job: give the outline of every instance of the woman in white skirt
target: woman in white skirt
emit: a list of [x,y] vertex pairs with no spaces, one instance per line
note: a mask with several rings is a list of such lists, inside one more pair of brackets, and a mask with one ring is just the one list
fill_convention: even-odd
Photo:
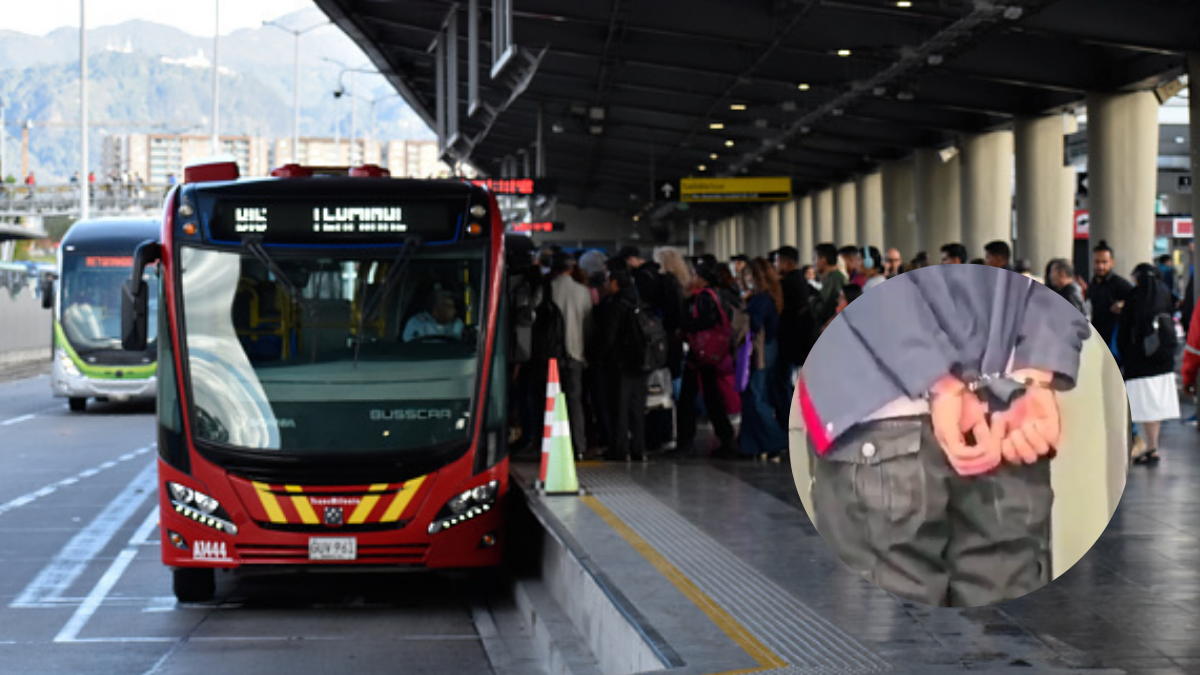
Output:
[[1174,369],[1176,339],[1172,316],[1173,305],[1169,292],[1162,284],[1156,268],[1144,262],[1134,269],[1135,287],[1125,304],[1118,324],[1117,346],[1123,362],[1123,373],[1127,389],[1132,419],[1143,431],[1146,449],[1132,460],[1137,464],[1155,463],[1159,458],[1157,451],[1162,421],[1179,418],[1180,412]]

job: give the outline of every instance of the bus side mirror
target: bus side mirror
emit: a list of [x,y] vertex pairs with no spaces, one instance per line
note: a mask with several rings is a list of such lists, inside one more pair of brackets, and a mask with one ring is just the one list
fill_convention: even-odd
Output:
[[140,279],[134,280],[125,280],[122,284],[122,299],[121,304],[122,326],[122,348],[131,351],[144,351],[147,343],[148,291],[146,283]]
[[54,305],[54,278],[49,275],[43,275],[40,280],[40,291],[42,307],[45,309],[51,309]]
[[122,283],[121,298],[121,311],[122,325],[121,332],[123,349],[130,351],[145,351],[147,342],[148,322],[148,286],[142,278],[146,265],[159,259],[161,252],[159,244],[153,241],[146,241],[139,245],[135,251],[131,278]]

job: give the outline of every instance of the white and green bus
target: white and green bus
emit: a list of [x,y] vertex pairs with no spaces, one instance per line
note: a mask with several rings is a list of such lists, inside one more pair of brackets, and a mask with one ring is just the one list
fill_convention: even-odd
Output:
[[150,338],[144,351],[134,352],[123,350],[121,340],[121,283],[130,277],[134,250],[142,241],[159,239],[161,224],[158,218],[98,218],[78,221],[68,230],[59,247],[56,278],[52,293],[44,295],[44,301],[54,311],[51,386],[54,397],[67,398],[71,411],[84,412],[89,398],[120,401],[138,398],[154,398],[156,391],[155,298],[150,301]]

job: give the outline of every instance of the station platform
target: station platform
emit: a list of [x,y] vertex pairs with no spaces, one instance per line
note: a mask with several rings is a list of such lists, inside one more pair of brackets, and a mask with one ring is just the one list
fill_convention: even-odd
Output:
[[514,488],[546,533],[541,552],[543,578],[596,657],[583,672],[753,673],[912,673],[989,672],[1200,673],[1200,465],[1200,431],[1171,422],[1164,427],[1158,466],[1134,466],[1120,505],[1104,534],[1084,559],[1047,586],[1023,598],[990,607],[965,609],[934,608],[893,596],[854,574],[823,542],[804,511],[787,463],[653,456],[648,463],[580,463],[577,468],[583,496],[543,496],[534,489],[538,464],[513,463]]

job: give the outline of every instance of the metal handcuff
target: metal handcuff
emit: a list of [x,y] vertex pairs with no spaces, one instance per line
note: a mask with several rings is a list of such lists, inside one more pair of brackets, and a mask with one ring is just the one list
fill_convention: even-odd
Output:
[[[1005,412],[1032,388],[1052,388],[1052,384],[1040,382],[1029,377],[1023,381],[1014,379],[1006,373],[988,374],[965,368],[955,367],[950,372],[965,384],[966,390],[974,394],[987,405],[986,420],[990,426],[992,414]],[[968,444],[974,444],[973,433],[968,431]],[[1057,454],[1053,448],[1047,457],[1052,458]]]

